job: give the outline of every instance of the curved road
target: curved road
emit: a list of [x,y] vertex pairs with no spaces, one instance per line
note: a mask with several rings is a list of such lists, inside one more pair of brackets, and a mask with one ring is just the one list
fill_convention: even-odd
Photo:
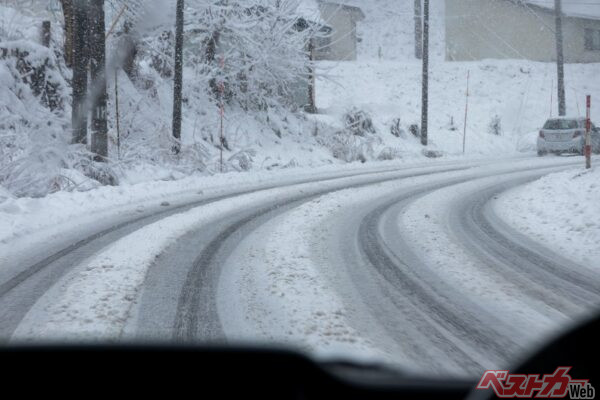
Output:
[[[407,365],[413,363],[422,369],[443,373],[455,368],[473,374],[487,368],[504,364],[533,342],[537,335],[526,336],[524,327],[514,326],[511,313],[502,309],[502,296],[513,297],[554,321],[568,320],[600,306],[600,278],[585,266],[577,265],[515,231],[495,216],[490,204],[499,193],[553,171],[572,166],[575,161],[557,159],[551,162],[498,163],[492,167],[455,162],[408,169],[326,177],[320,180],[291,182],[284,191],[270,196],[270,187],[262,187],[166,208],[157,212],[126,220],[62,247],[24,267],[10,266],[16,273],[0,279],[0,341],[10,339],[31,309],[42,310],[51,297],[45,296],[48,291],[91,256],[142,228],[173,215],[252,193],[264,193],[265,199],[260,206],[244,206],[211,224],[186,233],[162,253],[149,268],[134,311],[123,329],[123,337],[183,341],[228,340],[217,305],[217,292],[223,267],[240,243],[256,234],[258,228],[315,199],[343,189],[369,190],[387,182],[399,182],[398,189],[378,196],[375,189],[372,199],[355,207],[341,208],[334,231],[338,233],[322,245],[338,259],[340,279],[334,286],[341,298],[356,310],[347,318],[354,328]],[[440,272],[440,262],[435,263],[436,248],[423,251],[415,234],[403,226],[404,217],[420,212],[419,202],[438,195],[445,199],[438,227],[441,242],[446,237],[477,269],[476,275],[499,287],[498,305],[481,299],[491,295],[466,292],[459,278]],[[461,270],[463,261],[458,255],[452,268]],[[422,217],[429,223],[437,216],[427,214],[425,206]]]

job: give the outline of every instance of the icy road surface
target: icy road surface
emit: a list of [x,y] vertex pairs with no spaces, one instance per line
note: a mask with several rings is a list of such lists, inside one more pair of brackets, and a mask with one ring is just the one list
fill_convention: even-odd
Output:
[[580,158],[515,159],[487,163],[455,161],[433,164],[321,173],[204,192],[194,186],[177,194],[180,201],[141,209],[135,204],[85,219],[85,226],[66,222],[62,234],[56,227],[47,241],[40,233],[7,238],[0,246],[5,253],[0,274],[0,341],[107,341],[162,340],[182,342],[259,342],[287,344],[325,356],[337,355],[382,360],[416,372],[476,376],[484,370],[505,366],[552,334],[600,307],[600,277],[591,266],[568,259],[510,227],[489,205],[502,193],[545,175],[580,165]]

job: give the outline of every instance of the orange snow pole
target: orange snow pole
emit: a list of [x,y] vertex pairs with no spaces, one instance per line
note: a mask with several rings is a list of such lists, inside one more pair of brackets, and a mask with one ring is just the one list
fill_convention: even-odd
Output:
[[127,8],[127,4],[125,4],[120,11],[113,22],[112,22],[111,26],[106,34],[105,39],[108,39],[112,34],[118,22],[126,10]]
[[468,70],[467,77],[467,84],[466,97],[465,116],[464,121],[463,142],[463,155],[465,154],[466,148],[466,137],[467,121],[468,113],[469,93],[469,88],[470,70]]

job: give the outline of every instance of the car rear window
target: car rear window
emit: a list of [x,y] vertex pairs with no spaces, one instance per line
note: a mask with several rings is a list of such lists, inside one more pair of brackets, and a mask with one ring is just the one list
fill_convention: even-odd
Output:
[[554,130],[575,129],[579,128],[579,124],[577,120],[564,120],[560,119],[562,120],[548,120],[545,125],[544,129]]

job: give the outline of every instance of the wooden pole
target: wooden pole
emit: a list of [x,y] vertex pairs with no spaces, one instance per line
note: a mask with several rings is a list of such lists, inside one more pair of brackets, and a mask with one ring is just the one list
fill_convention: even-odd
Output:
[[120,161],[120,115],[119,104],[118,81],[118,68],[115,67],[115,106],[116,118],[117,140],[117,144],[118,158]]

